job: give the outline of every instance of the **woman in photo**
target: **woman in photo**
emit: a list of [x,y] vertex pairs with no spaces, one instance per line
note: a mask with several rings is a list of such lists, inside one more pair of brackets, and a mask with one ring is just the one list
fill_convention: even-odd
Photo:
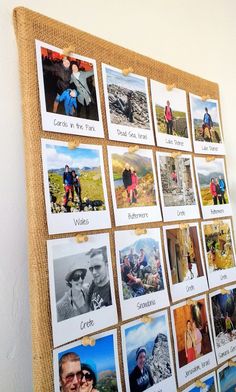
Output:
[[192,328],[192,324],[190,320],[188,320],[186,325],[185,338],[185,352],[187,363],[189,363],[196,359],[196,355],[195,350],[196,346],[194,334]]
[[130,204],[138,202],[137,201],[137,194],[138,178],[136,172],[133,167],[130,167],[131,175],[131,185],[129,185],[127,189],[129,194],[129,196]]
[[80,182],[79,177],[76,173],[75,170],[73,170],[71,171],[73,182],[73,186],[79,201],[82,206],[81,190],[81,186]]
[[210,185],[210,192],[212,196],[214,206],[215,205],[217,205],[217,194],[215,180],[214,178],[211,178]]
[[87,80],[89,77],[94,75],[94,71],[87,71],[87,72],[82,70],[78,67],[77,63],[73,63],[72,66],[71,82],[75,85],[78,95],[77,94],[78,105],[77,114],[79,118],[80,116],[81,108],[84,107],[85,109],[86,114],[86,118],[89,119],[90,115],[90,105],[92,101],[92,97],[87,82]]
[[201,354],[202,348],[202,334],[199,328],[198,329],[194,320],[192,323],[192,325],[193,333],[195,341],[195,346],[196,358],[199,358]]
[[87,273],[87,269],[83,268],[72,268],[68,273],[65,278],[66,284],[69,288],[64,295],[57,303],[57,318],[58,322],[80,315],[89,311],[88,300],[88,285],[84,285],[84,280]]
[[143,345],[137,349],[136,354],[136,362],[137,364],[131,373],[129,377],[130,385],[130,391],[133,392],[141,392],[154,385],[154,381],[149,367],[146,363],[146,358],[147,354],[146,349]]
[[90,366],[85,364],[82,364],[81,367],[81,380],[80,385],[79,392],[100,392],[95,388],[97,382],[95,373],[94,372]]

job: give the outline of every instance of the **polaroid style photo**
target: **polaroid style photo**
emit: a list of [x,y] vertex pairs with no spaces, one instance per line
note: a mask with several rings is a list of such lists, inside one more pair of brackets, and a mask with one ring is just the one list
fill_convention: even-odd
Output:
[[139,319],[121,326],[123,360],[125,376],[126,392],[149,391],[167,391],[174,392],[178,389],[176,387],[170,335],[169,324],[169,318],[166,310],[156,313],[150,315],[151,319],[150,323],[143,323]]
[[163,226],[164,236],[164,240],[166,261],[171,295],[173,302],[195,295],[208,290],[208,286],[205,269],[201,243],[198,223],[190,223],[181,228],[181,225]]
[[203,372],[204,373],[210,370],[216,366],[216,361],[212,341],[210,322],[208,311],[206,296],[202,295],[191,299],[191,301],[185,301],[172,306],[171,309],[171,314],[172,328],[174,340],[174,348],[176,355],[176,367],[178,386],[180,387],[194,379],[199,378]]
[[110,251],[109,234],[105,234],[88,235],[88,242],[78,243],[74,237],[50,240],[47,241],[50,294],[53,336],[53,341],[55,347],[107,327],[116,323],[117,321],[116,303],[115,299],[112,266]]
[[104,136],[100,103],[96,63],[95,60],[73,53],[69,56],[63,54],[63,50],[43,42],[36,40],[36,52],[40,100],[42,124],[43,130],[63,133],[103,138]]
[[201,97],[200,97],[190,93],[189,95],[190,103],[193,137],[194,152],[204,154],[223,155],[225,154],[225,150],[221,126],[218,101],[214,99],[208,99],[204,102]]
[[189,128],[188,115],[186,96],[186,91],[174,87],[171,91],[168,91],[166,85],[151,79],[151,90],[155,129],[156,133],[157,145],[161,147],[188,151],[192,151],[191,141]]
[[95,344],[86,346],[82,344],[82,341],[77,341],[54,350],[53,353],[54,379],[54,392],[85,391],[97,392],[100,391],[113,391],[122,392],[121,386],[117,344],[117,330],[109,330],[109,331],[92,336]]
[[103,83],[104,89],[106,112],[109,137],[112,140],[122,141],[132,143],[150,145],[155,145],[154,138],[148,91],[147,78],[131,73],[126,76],[122,74],[122,70],[113,67],[106,64],[102,64]]
[[216,376],[215,372],[211,372],[213,373],[210,373],[206,376],[198,380],[196,380],[195,384],[190,385],[189,387],[183,390],[183,392],[218,392],[218,388],[217,383]]
[[185,154],[175,157],[173,157],[171,153],[165,152],[156,152],[160,195],[162,207],[163,219],[165,221],[172,221],[181,220],[196,219],[200,217],[196,192],[194,177],[193,173],[192,158],[190,155]]
[[108,155],[110,178],[113,204],[116,226],[161,221],[162,219],[158,195],[157,183],[152,150],[142,149],[130,153],[128,147],[120,147],[108,146]]
[[232,234],[232,227],[230,219],[226,219],[222,220],[218,220],[206,221],[201,223],[202,227],[202,233],[205,257],[206,261],[206,265],[208,277],[209,287],[212,288],[232,282],[236,280],[235,252]]
[[217,375],[219,390],[219,392],[234,392],[236,388],[236,357],[235,357],[230,360],[230,362],[226,362],[223,366],[217,369]]
[[203,217],[204,219],[215,218],[224,216],[228,216],[232,215],[231,207],[229,197],[229,190],[227,182],[226,175],[224,160],[223,158],[217,158],[213,160],[209,161],[203,157],[194,157],[194,161],[199,195]]
[[162,252],[162,247],[160,235],[160,229],[156,228],[149,228],[145,234],[137,235],[134,230],[116,231],[115,234],[116,256],[118,279],[120,302],[121,306],[122,318],[124,320],[169,306],[169,300],[166,282]]
[[53,140],[41,139],[43,167],[45,200],[49,234],[55,234],[79,231],[93,230],[107,228],[111,227],[108,200],[105,179],[102,146],[94,145],[81,144],[76,148],[72,150],[69,148],[67,143]]
[[226,360],[230,359],[236,352],[236,285],[232,286],[226,287],[222,290],[218,290],[209,294],[210,299],[211,315],[213,322],[213,335],[215,346],[215,350],[218,363],[220,364]]

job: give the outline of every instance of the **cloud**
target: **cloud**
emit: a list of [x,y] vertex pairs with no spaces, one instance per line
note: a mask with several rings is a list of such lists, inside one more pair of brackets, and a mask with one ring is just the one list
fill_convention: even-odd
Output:
[[49,170],[52,169],[59,169],[65,167],[66,164],[73,168],[80,168],[80,169],[86,166],[89,167],[96,167],[100,166],[100,162],[99,157],[90,157],[92,158],[81,156],[80,151],[81,150],[76,150],[77,154],[68,151],[68,154],[62,152],[58,152],[54,146],[49,146],[51,147],[47,147],[46,153],[47,157],[47,166]]

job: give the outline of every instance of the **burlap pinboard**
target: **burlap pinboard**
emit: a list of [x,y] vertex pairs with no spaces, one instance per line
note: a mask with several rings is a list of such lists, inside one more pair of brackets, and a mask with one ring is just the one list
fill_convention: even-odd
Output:
[[[177,87],[200,96],[208,94],[211,98],[219,99],[218,85],[182,71],[111,43],[22,7],[18,7],[14,11],[13,17],[19,52],[19,62],[22,97],[23,122],[25,149],[26,178],[29,243],[29,269],[32,334],[34,392],[53,392],[52,339],[48,277],[46,239],[68,237],[76,233],[53,236],[48,235],[44,200],[43,177],[40,142],[42,137],[65,141],[78,140],[82,143],[87,143],[103,145],[105,172],[108,173],[108,163],[106,149],[106,145],[126,145],[124,143],[109,141],[107,132],[101,68],[102,62],[121,69],[132,67],[136,74],[168,84],[174,83]],[[60,48],[71,46],[75,48],[75,53],[95,59],[97,63],[100,97],[105,135],[104,139],[75,136],[42,131],[36,61],[35,38],[42,41]],[[113,236],[115,225],[112,207],[111,192],[108,177],[106,179],[112,224],[111,230],[93,231],[94,232],[109,232],[111,240],[111,249],[119,320],[121,320],[120,314],[116,274],[114,240]],[[123,389],[125,391],[123,372],[122,368],[121,351],[119,351],[120,364]],[[161,227],[164,222],[141,226],[154,227]],[[153,151],[162,150],[156,147],[147,147]],[[123,323],[119,321],[118,326],[118,339],[120,340],[119,326]],[[118,344],[119,350],[122,345]],[[128,228],[133,229],[134,225]]]

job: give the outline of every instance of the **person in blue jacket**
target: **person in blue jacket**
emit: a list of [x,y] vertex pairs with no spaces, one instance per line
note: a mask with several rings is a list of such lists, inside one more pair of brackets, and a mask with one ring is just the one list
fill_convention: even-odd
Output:
[[133,392],[140,392],[144,391],[154,385],[154,382],[153,377],[151,371],[149,367],[146,363],[146,349],[143,345],[137,349],[136,354],[136,362],[137,364],[130,374],[129,378],[130,384],[130,391]]
[[76,113],[77,107],[77,91],[74,89],[67,89],[58,97],[58,101],[60,102],[64,102],[64,106],[65,114],[71,116],[72,116]]

